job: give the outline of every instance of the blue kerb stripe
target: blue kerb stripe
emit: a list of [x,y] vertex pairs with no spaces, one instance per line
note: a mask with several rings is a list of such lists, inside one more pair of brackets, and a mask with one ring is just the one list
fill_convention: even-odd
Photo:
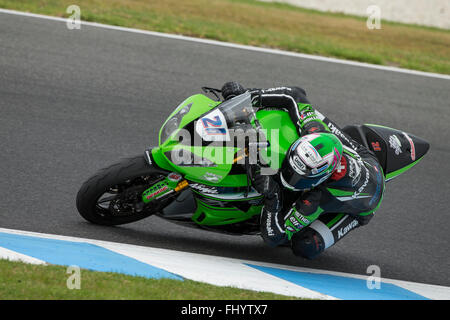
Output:
[[334,297],[345,300],[428,300],[427,298],[395,285],[387,283],[380,283],[380,289],[368,289],[366,280],[352,278],[325,274],[318,274],[303,272],[293,271],[255,265],[247,264],[249,266],[269,274],[275,276],[311,290]]
[[0,246],[16,252],[42,260],[51,264],[60,265],[76,265],[82,268],[96,271],[111,272],[116,272],[136,276],[141,276],[149,278],[168,278],[172,279],[183,280],[183,278],[156,267],[146,264],[134,259],[93,244],[80,242],[75,242],[19,235],[0,232]]

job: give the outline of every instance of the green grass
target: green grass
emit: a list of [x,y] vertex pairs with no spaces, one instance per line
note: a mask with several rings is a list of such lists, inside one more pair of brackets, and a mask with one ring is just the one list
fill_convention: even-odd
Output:
[[67,280],[71,275],[66,273],[68,267],[51,265],[35,265],[5,260],[0,260],[0,299],[5,300],[61,300],[65,299],[76,300],[92,299],[101,300],[192,300],[297,300],[298,298],[263,292],[259,292],[228,287],[215,286],[204,283],[187,280],[182,281],[169,279],[150,279],[142,277],[136,277],[115,273],[98,272],[81,269],[80,289],[67,289]]
[[114,25],[172,33],[244,44],[340,58],[383,65],[387,65],[432,72],[450,74],[450,31],[427,27],[382,21],[382,30],[367,30],[365,18],[345,15],[320,12],[277,3],[266,3],[253,0],[191,0],[187,1],[171,0],[76,0],[0,0],[0,7],[56,16],[67,17],[66,9],[69,5],[76,4],[81,8],[82,20],[92,21]]

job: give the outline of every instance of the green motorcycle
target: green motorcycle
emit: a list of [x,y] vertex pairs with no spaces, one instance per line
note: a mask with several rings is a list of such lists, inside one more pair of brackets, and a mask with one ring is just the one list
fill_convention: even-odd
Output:
[[[237,235],[259,234],[259,220],[264,198],[252,187],[251,182],[255,169],[266,170],[267,174],[273,174],[280,168],[290,145],[300,137],[287,112],[280,110],[259,110],[253,107],[250,93],[245,93],[224,102],[219,98],[220,90],[203,87],[203,92],[215,95],[214,100],[203,94],[193,95],[181,103],[166,120],[159,132],[159,146],[146,150],[144,155],[128,158],[101,170],[84,183],[77,194],[76,205],[81,216],[90,222],[102,225],[118,225],[134,222],[154,214],[170,221],[184,225]],[[380,162],[387,181],[396,177],[420,161],[430,147],[426,141],[401,131],[377,125],[352,125],[341,129],[356,141],[364,145],[376,155]],[[295,200],[296,194],[286,189],[284,206],[288,206]],[[342,135],[341,130],[333,126],[332,130],[337,136]]]

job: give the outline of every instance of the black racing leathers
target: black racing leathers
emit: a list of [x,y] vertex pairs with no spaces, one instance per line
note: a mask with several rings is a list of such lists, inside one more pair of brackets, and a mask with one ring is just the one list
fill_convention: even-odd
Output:
[[279,88],[259,89],[250,89],[252,96],[252,101],[255,108],[262,109],[282,109],[288,112],[292,121],[300,130],[301,124],[301,117],[299,108],[299,104],[304,105],[311,105],[307,98],[304,90],[298,87],[277,87]]
[[[304,90],[297,87],[282,87],[266,89],[250,89],[254,106],[259,109],[273,108],[286,110],[297,127],[301,136],[312,133],[321,132],[330,132],[336,135],[342,142],[344,149],[340,166],[328,180],[311,190],[300,192],[292,204],[281,203],[273,204],[275,198],[278,202],[285,198],[280,195],[267,199],[261,215],[261,234],[266,243],[273,247],[291,241],[294,253],[303,257],[312,258],[338,241],[351,230],[358,226],[368,223],[381,202],[385,184],[382,169],[375,156],[366,148],[355,141],[341,130],[337,125],[313,108],[307,98]],[[271,178],[282,185],[281,179],[276,175]],[[254,185],[257,190],[262,186]]]

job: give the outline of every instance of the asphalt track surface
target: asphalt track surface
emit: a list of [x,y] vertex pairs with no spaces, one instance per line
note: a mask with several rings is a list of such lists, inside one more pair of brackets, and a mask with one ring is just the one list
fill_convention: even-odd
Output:
[[[104,240],[214,255],[361,274],[365,274],[368,266],[379,265],[382,277],[450,286],[450,265],[449,250],[450,230],[448,202],[450,163],[450,81],[426,77],[216,46],[86,26],[78,30],[68,30],[64,23],[0,13],[0,227]],[[383,203],[369,225],[352,231],[342,240],[313,261],[296,258],[288,248],[268,248],[258,236],[231,236],[182,227],[155,217],[119,227],[102,227],[87,223],[79,216],[75,207],[75,196],[82,182],[99,169],[127,156],[141,154],[145,148],[156,144],[159,127],[173,109],[188,96],[200,92],[200,86],[219,87],[228,80],[237,80],[249,87],[265,87],[295,85],[305,88],[310,99],[320,111],[341,125],[353,123],[376,123],[400,129],[426,139],[432,147],[422,162],[405,174],[388,183]]]

